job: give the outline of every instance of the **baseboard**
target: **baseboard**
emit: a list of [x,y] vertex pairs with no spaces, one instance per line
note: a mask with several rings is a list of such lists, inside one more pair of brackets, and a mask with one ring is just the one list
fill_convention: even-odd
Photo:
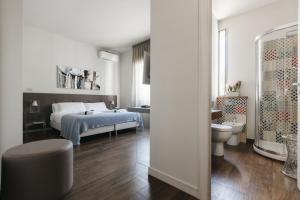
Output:
[[198,189],[196,186],[192,185],[170,175],[159,170],[149,167],[148,169],[148,173],[149,175],[161,180],[164,182],[168,183],[168,184],[181,190],[197,198],[199,198],[199,194]]

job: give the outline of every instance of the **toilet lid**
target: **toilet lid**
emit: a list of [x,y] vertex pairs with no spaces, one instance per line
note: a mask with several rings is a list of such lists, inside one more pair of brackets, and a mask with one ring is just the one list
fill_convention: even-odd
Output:
[[211,124],[211,128],[214,130],[223,131],[231,131],[232,129],[232,127],[230,126],[219,124]]

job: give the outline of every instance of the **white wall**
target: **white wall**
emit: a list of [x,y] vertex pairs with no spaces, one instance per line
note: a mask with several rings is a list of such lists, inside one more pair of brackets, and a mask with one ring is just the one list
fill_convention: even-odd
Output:
[[[16,145],[22,144],[22,25],[22,0],[0,0],[0,155],[9,148]],[[0,161],[0,171],[1,169],[1,159]]]
[[248,138],[254,139],[255,133],[255,80],[256,76],[255,55],[255,45],[254,41],[256,36],[268,30],[278,26],[297,21],[297,0],[283,0],[247,13],[220,21],[219,26],[220,29],[227,29],[228,33],[228,83],[233,82],[238,80],[242,81],[241,95],[248,96],[249,98],[248,103],[247,128]]
[[188,1],[176,0],[151,0],[151,109],[150,150],[150,161],[149,174],[158,178],[190,194],[203,199],[208,199],[210,195],[209,191],[210,173],[209,169],[210,163],[209,145],[210,141],[210,101],[211,89],[210,85],[211,77],[211,6],[209,0],[192,0]]
[[[106,61],[98,57],[97,48],[91,45],[73,40],[56,34],[51,33],[41,29],[27,25],[25,24],[23,34],[23,91],[28,92],[57,93],[88,94],[118,95],[119,98],[120,91],[119,72],[119,63],[117,62]],[[56,65],[67,66],[71,66],[83,69],[92,69],[100,72],[101,80],[100,84],[101,88],[100,91],[79,90],[67,89],[61,89],[56,87]]]

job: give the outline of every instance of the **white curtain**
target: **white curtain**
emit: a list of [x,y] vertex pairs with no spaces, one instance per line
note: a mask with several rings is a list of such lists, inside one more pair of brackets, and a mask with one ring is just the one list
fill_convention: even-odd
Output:
[[144,42],[135,46],[133,46],[133,70],[132,99],[132,106],[150,105],[150,85],[143,84],[143,80],[144,62],[144,53],[146,52],[150,52],[150,41],[148,40]]

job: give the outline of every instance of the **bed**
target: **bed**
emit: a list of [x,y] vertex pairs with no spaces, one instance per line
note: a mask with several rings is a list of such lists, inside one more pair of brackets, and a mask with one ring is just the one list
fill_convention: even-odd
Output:
[[92,135],[110,132],[108,133],[114,132],[117,134],[118,130],[126,129],[130,128],[143,127],[143,121],[141,116],[139,113],[129,112],[125,110],[117,110],[119,111],[108,110],[104,102],[93,103],[71,102],[66,102],[62,103],[56,103],[52,104],[52,112],[50,116],[50,125],[51,127],[60,131],[61,136],[72,141],[74,145],[80,145],[80,138]]

